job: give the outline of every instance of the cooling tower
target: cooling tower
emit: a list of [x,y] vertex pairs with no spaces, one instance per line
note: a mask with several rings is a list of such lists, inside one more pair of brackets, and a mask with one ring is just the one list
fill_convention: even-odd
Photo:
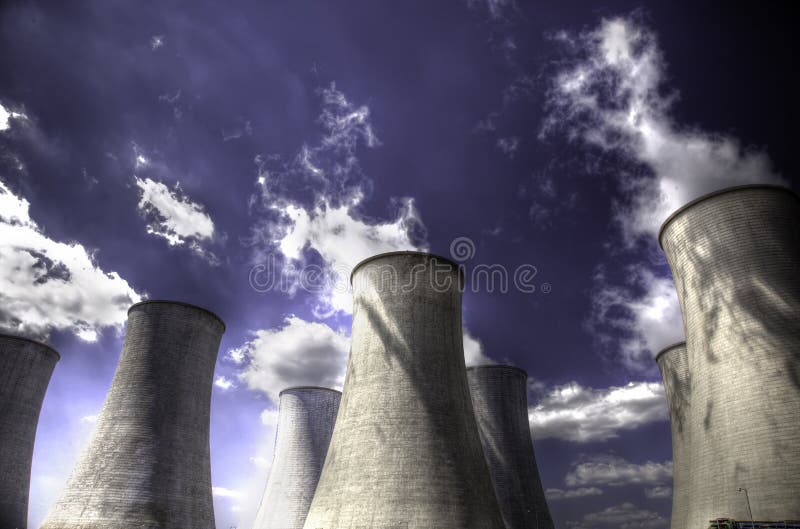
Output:
[[42,402],[54,368],[60,357],[57,352],[45,344],[19,337],[0,334],[0,528],[26,529],[27,525],[31,465],[35,436]]
[[448,260],[417,252],[394,252],[365,259],[353,270],[354,307],[350,353],[341,403],[330,446],[304,529],[503,529],[503,525],[482,450],[469,393],[462,347],[461,305],[462,274],[456,265]]
[[254,525],[254,529],[302,529],[315,492],[330,441],[340,401],[341,393],[332,389],[312,387],[296,387],[283,390],[280,394],[278,422],[273,460],[263,498]]
[[59,499],[47,516],[40,529],[215,529],[210,478],[209,447],[209,413],[212,378],[220,340],[225,328],[220,318],[205,309],[178,302],[147,301],[133,305],[129,310],[126,335],[116,372],[99,417],[92,439],[76,465]]
[[493,482],[501,513],[507,529],[554,529],[539,475],[532,443],[528,418],[527,387],[527,373],[516,367],[501,365],[467,367],[467,375],[474,409],[483,448]]
[[663,378],[670,419],[673,456],[673,501],[671,521],[671,529],[686,529],[687,512],[689,501],[691,468],[690,463],[690,414],[691,379],[688,363],[687,351],[685,341],[667,347],[655,357]]
[[800,199],[786,188],[759,185],[730,188],[699,198],[678,210],[665,222],[659,238],[673,273],[684,320],[689,372],[692,378],[691,397],[687,426],[692,438],[688,448],[691,472],[686,494],[689,500],[686,528],[706,527],[710,518],[723,517],[750,519],[745,496],[737,491],[740,486],[747,489],[754,518],[780,520],[800,518]]

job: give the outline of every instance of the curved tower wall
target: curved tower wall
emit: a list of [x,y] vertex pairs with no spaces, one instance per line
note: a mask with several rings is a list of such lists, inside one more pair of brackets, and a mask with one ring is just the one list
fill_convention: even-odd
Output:
[[696,200],[675,213],[664,225],[660,238],[674,277],[683,315],[692,385],[691,405],[689,417],[691,476],[688,495],[690,499],[686,527],[705,527],[711,517],[749,518],[746,499],[737,489],[746,487],[755,519],[800,519],[800,345],[800,200],[788,189],[766,186],[748,186],[726,189]]
[[0,334],[0,528],[26,529],[27,525],[31,465],[36,431],[42,403],[54,368],[60,357],[54,350],[45,344],[19,337]]
[[502,529],[503,524],[482,450],[471,402],[463,356],[461,317],[462,276],[457,266],[448,260],[417,252],[396,252],[377,256],[360,263],[353,272],[354,305],[351,349],[339,412],[320,480],[304,528],[309,529],[461,529],[465,528]]
[[690,484],[691,470],[690,451],[691,447],[690,428],[692,410],[691,405],[691,385],[692,379],[689,368],[686,344],[682,342],[666,348],[657,355],[656,360],[662,375],[669,412],[671,429],[673,459],[673,500],[671,520],[671,529],[686,529],[691,488]]
[[298,387],[283,390],[280,395],[278,423],[273,460],[263,498],[257,514],[253,529],[302,529],[315,492],[332,434],[341,396],[340,392],[325,388]]
[[76,465],[61,496],[46,518],[40,529],[129,529],[133,527],[145,527],[149,529],[214,529],[209,456],[209,418],[212,377],[224,324],[218,317],[204,309],[177,302],[148,301],[134,305],[129,309],[126,334],[120,359],[91,441]]
[[482,444],[503,518],[507,529],[554,529],[541,482],[531,438],[528,416],[527,387],[527,373],[519,368],[499,365],[467,367],[467,375],[474,409]]

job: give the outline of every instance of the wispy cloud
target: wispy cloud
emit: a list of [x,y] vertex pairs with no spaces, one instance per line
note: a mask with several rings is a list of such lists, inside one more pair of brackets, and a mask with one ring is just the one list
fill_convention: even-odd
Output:
[[579,488],[566,490],[557,488],[550,488],[546,489],[545,494],[548,501],[555,501],[567,499],[582,498],[582,497],[602,495],[603,491],[599,488],[595,487],[581,487]]
[[[185,246],[212,263],[217,263],[217,258],[206,247],[215,238],[215,226],[210,216],[202,205],[189,199],[183,192],[178,182],[172,190],[161,182],[135,176],[134,181],[140,192],[138,207],[147,223],[147,232],[155,236],[165,239],[170,246]],[[148,164],[147,159],[140,153],[136,159],[137,166]]]
[[128,307],[142,298],[118,273],[104,271],[96,262],[95,253],[76,242],[63,243],[49,238],[44,231],[29,215],[30,202],[14,193],[0,181],[0,327],[10,332],[45,338],[51,330],[66,330],[86,341],[96,341],[98,332],[105,327],[121,326],[125,322]]
[[660,485],[671,482],[673,465],[671,461],[636,464],[614,455],[593,455],[575,464],[565,479],[565,484],[571,487],[602,486],[649,485],[649,486]]
[[637,506],[629,502],[610,507],[600,511],[587,514],[579,521],[571,521],[566,524],[569,529],[595,529],[599,527],[607,527],[617,529],[659,529],[668,526],[667,520],[657,513]]
[[24,113],[11,110],[7,109],[1,102],[0,104],[0,132],[4,131],[10,128],[11,122],[12,119],[19,120],[24,120],[28,118]]
[[555,130],[565,131],[571,139],[608,151],[618,152],[649,169],[649,173],[640,171],[618,171],[623,199],[618,205],[616,213],[627,240],[631,242],[643,235],[653,238],[662,223],[671,212],[700,195],[731,185],[761,182],[782,182],[782,178],[773,171],[771,162],[766,152],[745,146],[733,136],[705,131],[680,124],[673,117],[672,106],[678,94],[665,86],[666,64],[655,33],[636,15],[603,19],[594,30],[578,34],[558,33],[554,39],[562,43],[572,58],[554,77],[549,93],[549,116],[543,129],[543,135]]
[[214,381],[214,385],[219,388],[223,391],[227,391],[231,389],[237,387],[234,381],[230,379],[223,375],[218,375]]
[[651,422],[667,420],[668,418],[663,386],[657,383],[639,382],[631,382],[624,386],[601,389],[588,388],[574,382],[553,388],[541,399],[539,403],[529,408],[529,417],[533,436],[538,439],[555,438],[576,442],[602,441],[618,437],[620,432],[634,429]]
[[371,181],[363,174],[358,157],[359,149],[377,148],[381,144],[372,124],[368,105],[355,105],[333,84],[319,91],[322,105],[318,120],[323,132],[316,141],[303,144],[295,156],[285,163],[278,155],[259,155],[256,159],[258,170],[256,183],[257,193],[251,200],[251,206],[258,216],[250,243],[257,247],[257,260],[267,254],[279,255],[284,270],[299,269],[321,257],[326,287],[314,290],[318,301],[313,311],[317,317],[326,318],[339,313],[349,314],[352,309],[349,288],[349,271],[362,259],[385,251],[423,249],[424,226],[412,198],[394,199],[394,211],[389,220],[370,218],[361,213],[371,187]]
[[605,274],[601,268],[595,276],[591,312],[586,325],[605,350],[609,351],[628,368],[637,372],[648,372],[657,370],[653,357],[666,346],[683,340],[683,323],[674,283],[671,277],[660,277],[640,266],[629,266],[627,284],[617,285],[606,281]]

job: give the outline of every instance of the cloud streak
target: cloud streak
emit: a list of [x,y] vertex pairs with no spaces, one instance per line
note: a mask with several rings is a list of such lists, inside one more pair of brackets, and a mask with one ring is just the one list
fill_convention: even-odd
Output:
[[554,438],[579,443],[603,441],[618,437],[620,432],[632,430],[646,424],[669,419],[662,384],[643,382],[631,382],[624,386],[595,389],[585,387],[576,382],[571,382],[554,388],[542,398],[538,404],[529,408],[529,417],[533,436],[537,439]]

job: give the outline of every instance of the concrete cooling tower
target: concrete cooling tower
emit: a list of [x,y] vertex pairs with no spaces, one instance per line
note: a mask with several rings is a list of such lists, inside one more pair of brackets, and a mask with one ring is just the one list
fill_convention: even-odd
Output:
[[330,441],[339,406],[341,393],[332,389],[312,387],[295,387],[282,390],[279,399],[279,414],[273,460],[263,498],[257,514],[253,529],[302,529],[315,492]]
[[360,263],[353,270],[354,306],[350,354],[341,403],[329,450],[304,529],[503,529],[503,524],[482,450],[471,401],[463,358],[461,311],[462,273],[453,262],[420,252],[395,252],[375,256]]
[[31,465],[35,436],[42,402],[54,368],[60,357],[57,352],[45,344],[19,337],[0,334],[0,528],[25,529],[27,525]]
[[225,326],[221,319],[205,309],[178,302],[148,301],[133,305],[129,310],[126,334],[120,359],[91,441],[74,468],[61,496],[46,518],[40,529],[214,529],[209,456],[209,418],[212,378],[219,345]]
[[673,501],[671,521],[671,529],[686,529],[687,512],[689,501],[691,468],[690,463],[690,416],[691,378],[689,369],[687,351],[685,341],[665,348],[655,357],[662,375],[670,417],[673,457]]
[[692,438],[688,448],[691,472],[687,495],[689,502],[685,528],[706,527],[709,519],[720,517],[750,519],[745,495],[737,491],[741,487],[747,489],[753,517],[770,520],[800,519],[800,318],[800,199],[787,188],[760,185],[730,188],[699,198],[675,212],[663,225],[660,240],[672,270],[683,315],[692,388],[687,426]]
[[528,415],[527,390],[527,373],[516,367],[501,365],[467,367],[467,375],[474,409],[483,448],[493,482],[501,513],[507,529],[554,529],[539,475],[532,443]]

